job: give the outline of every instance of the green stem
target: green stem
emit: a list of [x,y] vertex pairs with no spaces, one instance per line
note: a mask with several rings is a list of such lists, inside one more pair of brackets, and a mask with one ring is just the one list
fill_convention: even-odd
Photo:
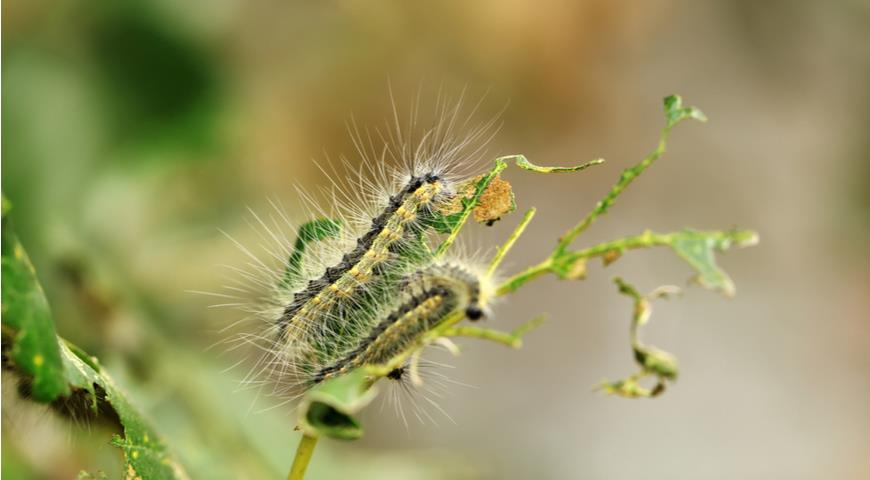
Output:
[[293,463],[290,471],[288,475],[288,480],[303,480],[307,468],[317,443],[319,437],[304,435],[298,445]]
[[583,220],[563,234],[556,249],[556,254],[563,254],[578,235],[584,232],[598,217],[606,213],[609,208],[613,205],[617,197],[639,176],[660,157],[664,154],[668,137],[670,133],[672,125],[668,125],[661,133],[656,149],[634,166],[623,170],[618,182],[614,185],[605,197],[597,203],[595,207]]
[[492,260],[488,269],[487,275],[492,277],[492,275],[498,267],[506,254],[521,235],[536,213],[536,209],[533,207],[528,210],[525,214],[519,225],[515,229],[507,240],[498,250]]
[[511,332],[505,332],[497,330],[466,325],[460,326],[455,326],[442,331],[441,335],[445,337],[452,337],[459,336],[491,341],[516,349],[522,348],[522,337],[527,333],[542,324],[545,320],[545,316],[538,316],[524,323]]
[[547,273],[570,270],[572,265],[589,258],[600,257],[612,252],[620,253],[624,250],[646,248],[657,246],[670,246],[679,233],[657,234],[647,230],[642,234],[602,243],[586,249],[570,252],[562,252],[554,251],[550,258],[513,276],[501,284],[497,290],[497,296],[504,295],[515,291],[526,283]]
[[516,349],[521,347],[521,340],[515,337],[510,333],[492,329],[464,325],[451,328],[443,332],[443,336],[448,337],[454,337],[458,336],[474,338],[491,341]]
[[644,248],[648,248],[658,246],[670,246],[674,241],[675,233],[661,234],[657,234],[648,230],[641,234],[606,242],[578,251],[566,253],[557,260],[566,264],[573,263],[580,259],[598,257],[600,257],[612,252],[621,252],[625,250]]
[[508,279],[499,286],[496,291],[496,296],[502,296],[516,291],[519,287],[532,280],[552,271],[552,259],[549,258],[544,261],[536,265],[532,266]]

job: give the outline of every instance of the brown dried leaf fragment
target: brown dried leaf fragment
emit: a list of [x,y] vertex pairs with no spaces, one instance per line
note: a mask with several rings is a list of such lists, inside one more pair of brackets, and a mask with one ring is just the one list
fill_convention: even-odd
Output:
[[512,212],[516,207],[514,196],[510,183],[496,176],[481,196],[478,205],[473,209],[474,220],[479,223],[490,225],[499,220],[505,215]]

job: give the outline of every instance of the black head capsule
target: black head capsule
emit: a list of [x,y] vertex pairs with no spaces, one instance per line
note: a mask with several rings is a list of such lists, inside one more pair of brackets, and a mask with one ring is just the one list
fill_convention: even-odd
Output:
[[399,367],[390,371],[386,376],[388,378],[395,381],[400,381],[404,377],[405,371],[405,366]]
[[475,305],[471,305],[466,308],[465,313],[467,318],[472,321],[476,321],[483,318],[484,314],[483,310],[479,306]]

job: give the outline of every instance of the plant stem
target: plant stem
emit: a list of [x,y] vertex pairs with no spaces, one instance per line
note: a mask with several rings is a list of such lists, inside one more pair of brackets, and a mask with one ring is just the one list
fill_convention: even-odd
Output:
[[623,170],[618,181],[603,199],[598,202],[595,207],[583,220],[563,234],[556,249],[557,254],[564,253],[575,238],[585,231],[598,217],[606,213],[610,206],[612,206],[616,199],[632,182],[660,157],[664,154],[668,137],[672,126],[668,125],[661,133],[656,149],[634,166]]
[[522,344],[521,339],[513,335],[512,333],[466,325],[454,327],[444,332],[444,337],[460,336],[492,341],[515,349],[520,348]]
[[523,232],[536,213],[536,209],[533,207],[528,210],[525,214],[519,225],[515,229],[507,240],[497,251],[491,262],[487,272],[488,276],[492,275],[498,267],[506,254]]
[[508,279],[499,286],[496,292],[496,296],[502,296],[516,291],[519,287],[532,280],[552,271],[552,258],[549,258],[536,265],[532,266]]
[[522,338],[525,334],[541,325],[545,321],[545,316],[538,316],[524,323],[511,332],[505,332],[491,329],[465,325],[463,326],[455,326],[445,330],[441,333],[444,337],[459,336],[468,337],[491,341],[516,349],[521,348],[522,344]]
[[563,271],[570,268],[570,265],[582,260],[594,257],[603,256],[611,252],[621,252],[630,249],[646,248],[671,245],[679,233],[657,234],[647,230],[643,234],[602,243],[582,250],[563,252],[556,251],[547,259],[513,276],[500,285],[497,291],[498,297],[515,291],[527,282],[552,271],[558,266]]
[[303,480],[307,468],[317,443],[318,437],[304,435],[298,445],[293,463],[290,471],[288,475],[288,480]]

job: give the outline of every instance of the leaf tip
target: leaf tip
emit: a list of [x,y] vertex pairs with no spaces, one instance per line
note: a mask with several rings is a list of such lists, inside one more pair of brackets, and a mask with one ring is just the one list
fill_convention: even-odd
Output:
[[690,118],[703,122],[707,122],[708,118],[701,110],[693,106],[687,107],[683,107],[682,98],[677,94],[666,96],[663,100],[664,108],[667,119],[667,127],[672,127],[681,121]]

